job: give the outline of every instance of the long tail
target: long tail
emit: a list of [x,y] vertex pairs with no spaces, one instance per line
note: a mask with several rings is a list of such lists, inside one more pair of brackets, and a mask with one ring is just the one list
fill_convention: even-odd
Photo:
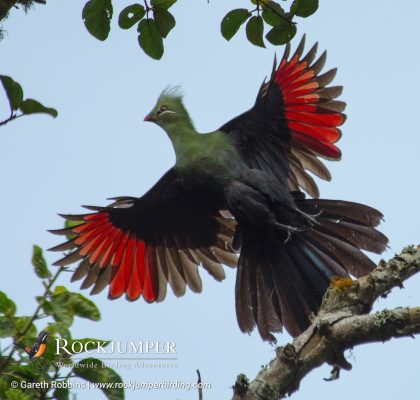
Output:
[[242,332],[251,332],[256,325],[262,338],[272,342],[276,341],[272,333],[281,331],[283,326],[294,337],[309,327],[311,315],[317,312],[324,294],[334,276],[347,277],[351,274],[356,277],[364,276],[374,269],[376,265],[360,250],[366,250],[380,254],[387,248],[388,238],[374,228],[381,222],[383,216],[379,211],[361,204],[343,201],[315,199],[295,200],[300,211],[308,215],[315,215],[316,222],[309,228],[292,234],[291,239],[286,241],[286,234],[280,231],[260,232],[250,228],[243,228],[241,234],[241,254],[239,259],[236,286],[236,308],[238,323]]

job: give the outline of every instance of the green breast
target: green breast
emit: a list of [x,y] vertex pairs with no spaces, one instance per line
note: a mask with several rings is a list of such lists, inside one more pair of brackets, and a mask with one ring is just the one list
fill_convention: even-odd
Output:
[[237,171],[243,167],[243,163],[236,150],[232,145],[228,137],[223,132],[212,132],[214,133],[199,134],[185,144],[180,151],[176,151],[176,163],[175,168],[180,172],[187,175],[199,175],[204,177],[213,176],[219,179],[233,178],[237,173]]

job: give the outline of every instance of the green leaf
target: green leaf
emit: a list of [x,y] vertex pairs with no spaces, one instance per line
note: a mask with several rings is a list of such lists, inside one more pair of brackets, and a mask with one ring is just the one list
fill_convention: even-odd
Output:
[[90,34],[91,34],[96,38],[102,41],[106,40],[109,34],[110,30],[110,22],[112,18],[113,13],[113,9],[111,0],[89,0],[85,5],[83,9],[82,16],[86,27]]
[[53,308],[51,302],[46,299],[45,297],[41,296],[37,296],[36,299],[41,306],[44,312],[49,315],[53,315]]
[[23,90],[20,84],[12,79],[12,78],[8,76],[0,75],[0,79],[6,92],[8,99],[11,111],[16,110],[20,107],[23,99]]
[[263,20],[261,16],[253,16],[248,22],[246,26],[246,34],[249,41],[253,44],[260,47],[265,47],[263,40],[263,32],[264,28],[263,24]]
[[15,314],[16,310],[16,306],[15,304],[4,292],[0,291],[0,313],[8,316],[12,316]]
[[31,400],[31,396],[29,394],[25,394],[24,392],[19,389],[10,389],[5,392],[6,398],[8,400]]
[[141,20],[138,27],[139,34],[138,39],[140,46],[146,54],[155,59],[158,60],[163,56],[164,50],[162,36],[158,29],[154,19],[150,18]]
[[69,293],[69,292],[66,287],[65,287],[61,285],[57,285],[54,290],[54,295],[59,295],[65,293]]
[[281,23],[285,19],[281,17],[285,17],[285,13],[282,7],[277,3],[273,1],[269,1],[265,7],[264,8],[262,14],[263,20],[268,24],[272,26],[275,26]]
[[70,306],[70,299],[71,293],[66,290],[63,286],[58,286],[51,297],[51,301],[41,298],[37,298],[40,303],[41,303],[44,310],[48,315],[52,315],[55,321],[63,324],[64,326],[69,327],[72,325],[75,313],[73,307]]
[[251,15],[247,9],[235,9],[226,14],[221,23],[221,32],[223,37],[228,41],[237,33],[239,29],[243,24]]
[[[100,320],[100,313],[95,303],[78,293],[69,292],[64,286],[57,286],[54,291],[51,297],[51,301],[42,297],[36,297],[46,314],[52,315],[56,322],[61,323],[58,327],[62,330],[69,327],[73,322],[74,316],[77,316],[81,318],[86,318],[95,321]],[[64,336],[68,336],[67,331],[63,330]]]
[[51,276],[51,272],[49,270],[45,259],[41,247],[34,245],[33,248],[32,263],[35,269],[35,272],[39,278],[44,279],[50,276]]
[[65,387],[61,387],[54,390],[53,394],[53,398],[57,400],[68,400],[69,398],[69,389]]
[[141,20],[145,15],[145,10],[143,5],[137,4],[132,5],[128,6],[121,11],[119,15],[118,23],[121,29],[128,29]]
[[176,23],[175,19],[171,13],[164,8],[160,8],[156,7],[154,10],[154,17],[156,25],[159,31],[163,38],[166,38],[170,31],[175,27]]
[[0,316],[0,337],[5,337],[16,336],[16,334],[21,334],[26,329],[25,337],[36,338],[37,334],[37,330],[34,324],[32,322],[28,328],[27,327],[32,317],[27,316],[21,317],[6,317]]
[[307,17],[311,15],[317,11],[319,4],[319,0],[295,0],[292,4],[291,8],[290,9],[291,14],[294,14],[300,17]]
[[151,6],[154,7],[158,7],[168,9],[175,3],[176,3],[177,0],[151,0]]
[[[101,383],[106,383],[110,382],[115,383],[122,383],[121,377],[113,370],[109,368],[102,366],[102,361],[94,358],[87,358],[78,362],[73,368],[73,373],[77,376],[90,382]],[[122,385],[118,388],[101,388],[101,389],[108,399],[117,400],[124,400],[124,390]]]
[[45,113],[55,118],[59,115],[56,109],[46,107],[37,101],[29,98],[24,100],[23,101],[20,106],[20,110],[25,114],[44,113]]
[[32,317],[28,316],[24,316],[22,317],[13,317],[14,323],[18,331],[18,332],[23,333],[23,331],[27,329],[27,332],[25,333],[25,337],[30,337],[35,338],[37,335],[37,330],[33,322],[30,324],[29,328],[27,328],[29,323],[32,318]]
[[292,24],[288,24],[285,20],[284,22],[272,28],[266,35],[267,40],[274,45],[281,45],[289,42],[295,35],[297,31],[296,26]]
[[0,317],[0,338],[3,338],[10,337],[14,336],[16,332],[15,328],[13,324],[8,318],[1,316]]
[[252,3],[255,5],[257,5],[257,1],[261,7],[264,8],[266,4],[269,1],[267,0],[251,0],[251,4]]
[[66,324],[61,322],[56,322],[52,323],[49,323],[46,328],[45,330],[55,334],[59,334],[62,338],[67,339],[71,339],[71,334]]
[[14,363],[13,362],[8,365],[8,369],[12,374],[17,375],[18,375],[23,378],[32,380],[39,377],[39,373],[34,369],[32,365],[25,365]]
[[82,318],[86,318],[91,320],[96,321],[100,320],[100,313],[97,307],[94,302],[85,297],[81,294],[77,293],[70,293],[70,298],[69,302],[74,311],[75,315],[76,315]]

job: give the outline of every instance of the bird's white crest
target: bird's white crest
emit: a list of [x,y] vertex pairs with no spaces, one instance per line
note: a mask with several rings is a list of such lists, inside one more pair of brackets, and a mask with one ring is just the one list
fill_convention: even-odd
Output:
[[181,99],[184,97],[184,93],[180,85],[176,85],[178,86],[167,86],[162,92],[160,96],[160,97],[164,97],[177,98]]

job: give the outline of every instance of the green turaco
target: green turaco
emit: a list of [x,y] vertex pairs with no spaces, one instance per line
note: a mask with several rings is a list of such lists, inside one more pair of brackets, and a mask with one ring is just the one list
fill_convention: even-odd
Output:
[[114,299],[124,295],[129,301],[144,297],[146,302],[159,302],[165,299],[168,283],[176,297],[184,295],[187,286],[194,292],[202,292],[199,270],[204,269],[219,282],[225,278],[224,266],[236,268],[236,311],[239,327],[244,332],[251,332],[256,326],[263,340],[275,341],[273,334],[285,327],[291,335],[296,336],[308,326],[310,315],[317,312],[322,298],[333,277],[363,276],[376,266],[361,250],[381,253],[387,246],[387,238],[375,229],[382,219],[381,212],[365,205],[338,200],[319,199],[319,192],[312,175],[328,181],[332,177],[320,158],[339,160],[342,154],[335,144],[341,135],[339,127],[345,120],[343,102],[335,100],[341,93],[341,87],[329,86],[334,77],[336,69],[320,74],[326,59],[325,53],[315,60],[317,44],[303,57],[304,38],[292,56],[288,45],[278,66],[274,65],[270,79],[262,84],[253,107],[225,124],[215,132],[203,134],[197,132],[183,103],[181,94],[175,89],[165,90],[145,120],[159,125],[168,135],[176,154],[176,164],[142,197],[118,197],[107,207],[88,207],[92,212],[81,215],[63,215],[67,220],[80,221],[73,227],[52,231],[74,237],[51,250],[68,252],[55,265],[63,266],[79,262],[72,280],[83,279],[82,288],[92,287],[92,293],[98,293],[109,285],[109,298]]

